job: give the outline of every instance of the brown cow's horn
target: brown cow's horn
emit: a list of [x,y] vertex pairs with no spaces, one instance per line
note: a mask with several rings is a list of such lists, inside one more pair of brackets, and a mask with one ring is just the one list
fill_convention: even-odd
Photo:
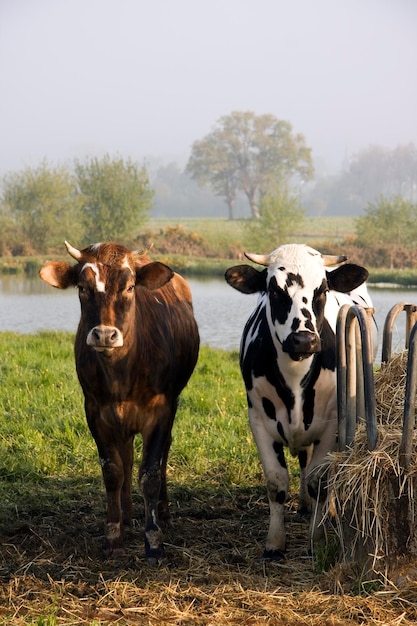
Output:
[[270,255],[261,255],[253,253],[248,253],[246,252],[244,253],[247,258],[253,262],[264,266],[268,266],[270,261]]
[[338,265],[346,261],[347,257],[343,255],[322,255],[323,261],[324,266],[331,266]]
[[80,251],[72,246],[69,242],[65,241],[65,245],[68,252],[70,256],[72,256],[75,260],[79,261],[80,260],[82,255]]

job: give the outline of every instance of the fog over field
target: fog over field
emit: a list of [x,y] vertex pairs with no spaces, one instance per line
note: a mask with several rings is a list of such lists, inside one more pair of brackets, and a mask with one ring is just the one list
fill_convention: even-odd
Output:
[[44,156],[51,162],[116,153],[152,163],[175,161],[186,163],[193,142],[209,133],[218,118],[233,111],[253,110],[256,114],[270,113],[292,124],[295,132],[303,134],[320,169],[327,173],[339,171],[345,158],[374,143],[389,148],[417,141],[417,85],[415,80],[417,55],[417,3],[413,0],[314,0],[83,0],[0,0],[0,132],[1,142],[0,173],[37,165]]

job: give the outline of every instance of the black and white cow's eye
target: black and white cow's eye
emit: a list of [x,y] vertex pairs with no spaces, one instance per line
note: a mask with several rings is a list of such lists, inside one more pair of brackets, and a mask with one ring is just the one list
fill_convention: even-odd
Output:
[[269,291],[270,297],[274,300],[272,301],[277,301],[283,299],[283,298],[288,299],[288,293],[278,286],[275,287],[270,289]]

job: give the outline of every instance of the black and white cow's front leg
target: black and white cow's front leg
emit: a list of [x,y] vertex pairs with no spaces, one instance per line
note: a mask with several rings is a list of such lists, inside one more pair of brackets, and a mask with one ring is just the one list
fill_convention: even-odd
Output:
[[285,557],[286,545],[286,536],[284,518],[284,505],[287,498],[289,487],[289,478],[285,458],[283,444],[276,442],[268,433],[261,418],[253,413],[253,408],[249,412],[250,425],[260,456],[266,482],[270,511],[269,527],[263,559],[279,561]]

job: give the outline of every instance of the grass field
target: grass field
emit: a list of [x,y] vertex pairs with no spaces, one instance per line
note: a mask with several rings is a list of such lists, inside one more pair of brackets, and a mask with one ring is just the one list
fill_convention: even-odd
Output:
[[[194,218],[164,219],[152,219],[144,226],[151,230],[161,228],[163,229],[172,224],[180,224],[186,229],[197,232],[214,249],[218,248],[219,252],[234,243],[238,245],[242,242],[246,220],[230,220],[219,218]],[[318,242],[324,240],[341,240],[354,234],[355,230],[355,217],[306,217],[302,225],[292,233],[295,242],[304,243]]]
[[[401,590],[379,589],[367,595],[356,579],[345,579],[349,592],[341,595],[341,566],[327,572],[329,551],[318,552],[315,559],[306,558],[306,524],[296,520],[294,499],[289,501],[286,515],[289,533],[288,559],[277,566],[260,562],[268,523],[268,507],[258,457],[247,422],[244,390],[240,378],[237,353],[202,348],[196,371],[180,401],[168,471],[172,520],[165,533],[168,562],[154,569],[143,561],[143,504],[136,489],[134,498],[135,518],[126,540],[127,557],[105,560],[101,546],[104,525],[105,497],[95,447],[85,423],[82,396],[76,379],[70,333],[44,333],[37,335],[0,334],[0,623],[20,626],[33,623],[38,626],[77,625],[100,626],[105,624],[158,626],[162,624],[191,625],[267,624],[281,626],[344,626],[364,624],[371,626],[416,624],[417,602],[401,595]],[[297,469],[291,461],[293,495],[297,489]],[[141,446],[137,437],[137,456]]]
[[[245,220],[229,220],[222,218],[173,218],[169,219],[151,219],[143,228],[152,243],[160,237],[165,238],[167,226],[175,229],[178,225],[188,234],[195,234],[204,241],[204,253],[188,250],[185,243],[182,252],[171,251],[159,254],[155,247],[150,254],[153,260],[161,260],[177,271],[187,276],[200,277],[223,277],[226,270],[231,264],[244,261],[243,252],[246,248],[244,243]],[[349,242],[355,231],[355,217],[307,217],[301,227],[293,233],[292,241],[299,243],[306,243],[324,252],[339,253],[338,242]],[[48,255],[41,255],[21,257],[0,257],[0,274],[26,275],[36,277],[40,268],[46,260],[62,259],[69,261],[63,243]],[[417,282],[415,269],[399,269],[373,268],[364,260],[355,260],[363,264],[370,270],[370,283],[391,283],[415,287]],[[141,244],[136,244],[131,247],[143,248]],[[79,242],[71,242],[77,246]]]
[[[221,218],[172,218],[168,219],[150,219],[140,231],[150,234],[150,240],[154,242],[161,230],[164,234],[167,227],[181,226],[188,233],[194,233],[201,237],[208,252],[207,257],[191,252],[185,248],[182,254],[171,253],[162,258],[179,271],[195,275],[223,275],[231,260],[239,257],[243,248],[245,225],[245,220],[229,220]],[[332,241],[337,241],[351,235],[354,231],[354,218],[337,217],[317,218],[306,218],[302,228],[298,232],[294,232],[294,241],[302,243],[316,244],[323,240]],[[26,274],[35,276],[45,260],[59,258],[68,259],[63,243],[48,255],[43,255],[12,257],[0,257],[0,273],[9,274]],[[78,246],[80,242],[72,241],[73,245]],[[153,250],[152,257],[159,258]],[[69,232],[68,238],[72,239]]]

